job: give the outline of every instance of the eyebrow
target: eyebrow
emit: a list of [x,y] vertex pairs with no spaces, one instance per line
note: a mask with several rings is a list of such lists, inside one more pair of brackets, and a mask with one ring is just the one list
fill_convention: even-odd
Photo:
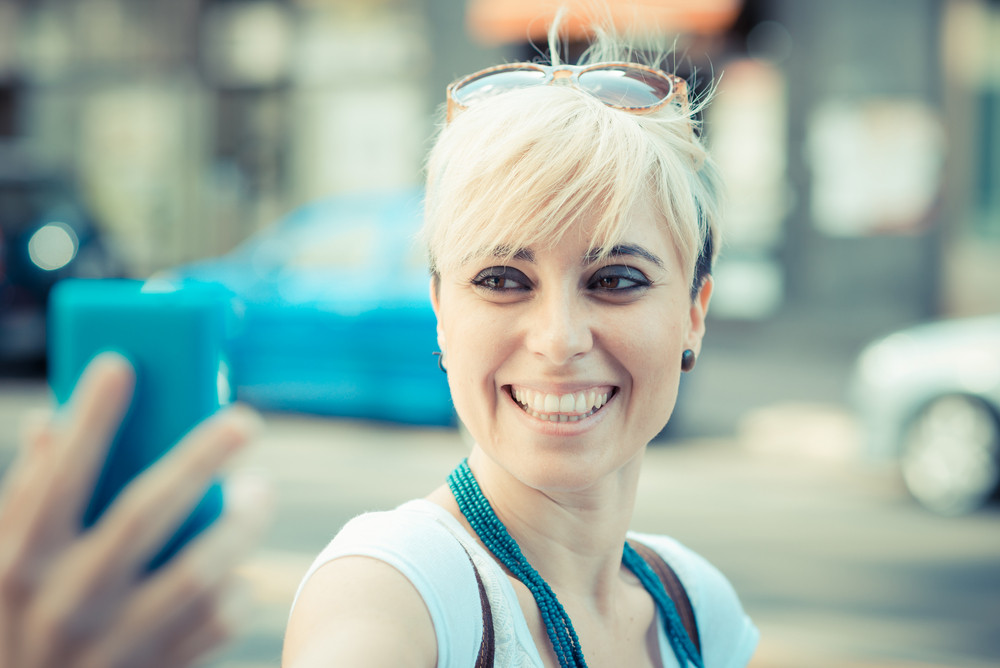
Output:
[[[606,252],[599,248],[592,250],[583,257],[582,264],[590,264],[600,260],[602,256],[616,258],[624,256],[638,257],[650,262],[660,268],[664,267],[662,260],[654,254],[640,246],[632,244],[617,244]],[[513,253],[512,258],[530,263],[535,263],[535,253],[529,248],[520,248]],[[492,254],[497,257],[505,257],[510,255],[510,248],[505,246],[499,246],[494,249]]]
[[592,263],[599,260],[602,256],[615,258],[623,256],[629,256],[642,258],[660,268],[664,267],[662,260],[654,254],[640,246],[632,244],[619,244],[612,247],[606,252],[599,248],[591,251],[584,257],[583,262],[586,264]]
[[491,253],[496,257],[509,257],[530,263],[535,263],[535,254],[531,249],[523,248],[517,249],[511,256],[511,250],[509,246],[497,246]]

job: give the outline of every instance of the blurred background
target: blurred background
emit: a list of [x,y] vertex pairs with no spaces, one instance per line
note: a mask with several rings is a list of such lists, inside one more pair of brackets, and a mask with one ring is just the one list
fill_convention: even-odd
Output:
[[[0,467],[9,459],[21,411],[45,403],[45,310],[51,285],[66,277],[125,277],[222,284],[229,289],[242,323],[232,335],[229,366],[237,396],[267,411],[268,431],[250,461],[274,477],[280,497],[276,526],[247,568],[259,605],[248,635],[212,663],[219,666],[274,665],[293,589],[309,561],[347,517],[366,509],[390,507],[439,484],[466,447],[454,423],[445,384],[429,352],[436,349],[422,256],[410,241],[419,221],[421,170],[450,80],[494,63],[535,57],[555,5],[585,5],[674,49],[666,63],[701,93],[717,85],[704,130],[727,181],[726,235],[704,355],[683,382],[678,408],[650,454],[636,528],[671,533],[709,557],[729,575],[764,634],[762,666],[1000,666],[1000,517],[995,504],[1000,458],[1000,2],[990,0],[654,0],[597,3],[485,0],[0,0]],[[585,40],[585,9],[569,20],[569,55]]]

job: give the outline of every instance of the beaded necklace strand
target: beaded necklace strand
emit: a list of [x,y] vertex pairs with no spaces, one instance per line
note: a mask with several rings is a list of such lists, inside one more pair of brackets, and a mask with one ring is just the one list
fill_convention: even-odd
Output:
[[[587,668],[582,648],[570,618],[549,585],[528,562],[516,542],[496,515],[468,465],[468,460],[464,459],[448,477],[448,483],[461,511],[483,543],[531,592],[538,607],[561,668]],[[660,614],[669,643],[681,666],[692,665],[696,668],[703,668],[702,659],[685,631],[674,603],[666,594],[664,587],[649,565],[626,542],[623,554],[623,564],[637,576],[643,586],[652,596]]]

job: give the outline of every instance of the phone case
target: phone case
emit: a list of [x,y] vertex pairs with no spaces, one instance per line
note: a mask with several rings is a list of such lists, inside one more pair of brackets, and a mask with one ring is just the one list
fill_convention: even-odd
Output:
[[[57,403],[66,404],[86,365],[100,352],[115,351],[127,358],[135,368],[136,382],[133,399],[119,431],[109,447],[106,460],[82,519],[84,529],[93,526],[127,483],[161,457],[196,424],[213,414],[228,397],[220,397],[224,392],[224,336],[226,300],[221,291],[204,285],[158,290],[153,284],[121,279],[70,279],[58,283],[51,294],[49,320],[49,381]],[[158,568],[221,514],[223,499],[220,484],[213,483],[195,509],[149,564],[150,571]]]

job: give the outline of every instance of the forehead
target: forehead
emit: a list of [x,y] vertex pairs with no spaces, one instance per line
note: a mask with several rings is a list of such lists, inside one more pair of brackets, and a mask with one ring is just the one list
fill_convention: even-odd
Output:
[[590,263],[615,255],[641,257],[660,265],[673,262],[678,253],[676,245],[662,215],[654,204],[652,197],[648,196],[639,199],[619,220],[607,221],[596,215],[581,214],[563,223],[559,229],[547,235],[531,234],[510,226],[498,228],[491,242],[480,246],[478,250],[465,258],[466,262],[487,257],[510,261],[515,260],[534,262],[539,255],[555,253],[576,261]]

